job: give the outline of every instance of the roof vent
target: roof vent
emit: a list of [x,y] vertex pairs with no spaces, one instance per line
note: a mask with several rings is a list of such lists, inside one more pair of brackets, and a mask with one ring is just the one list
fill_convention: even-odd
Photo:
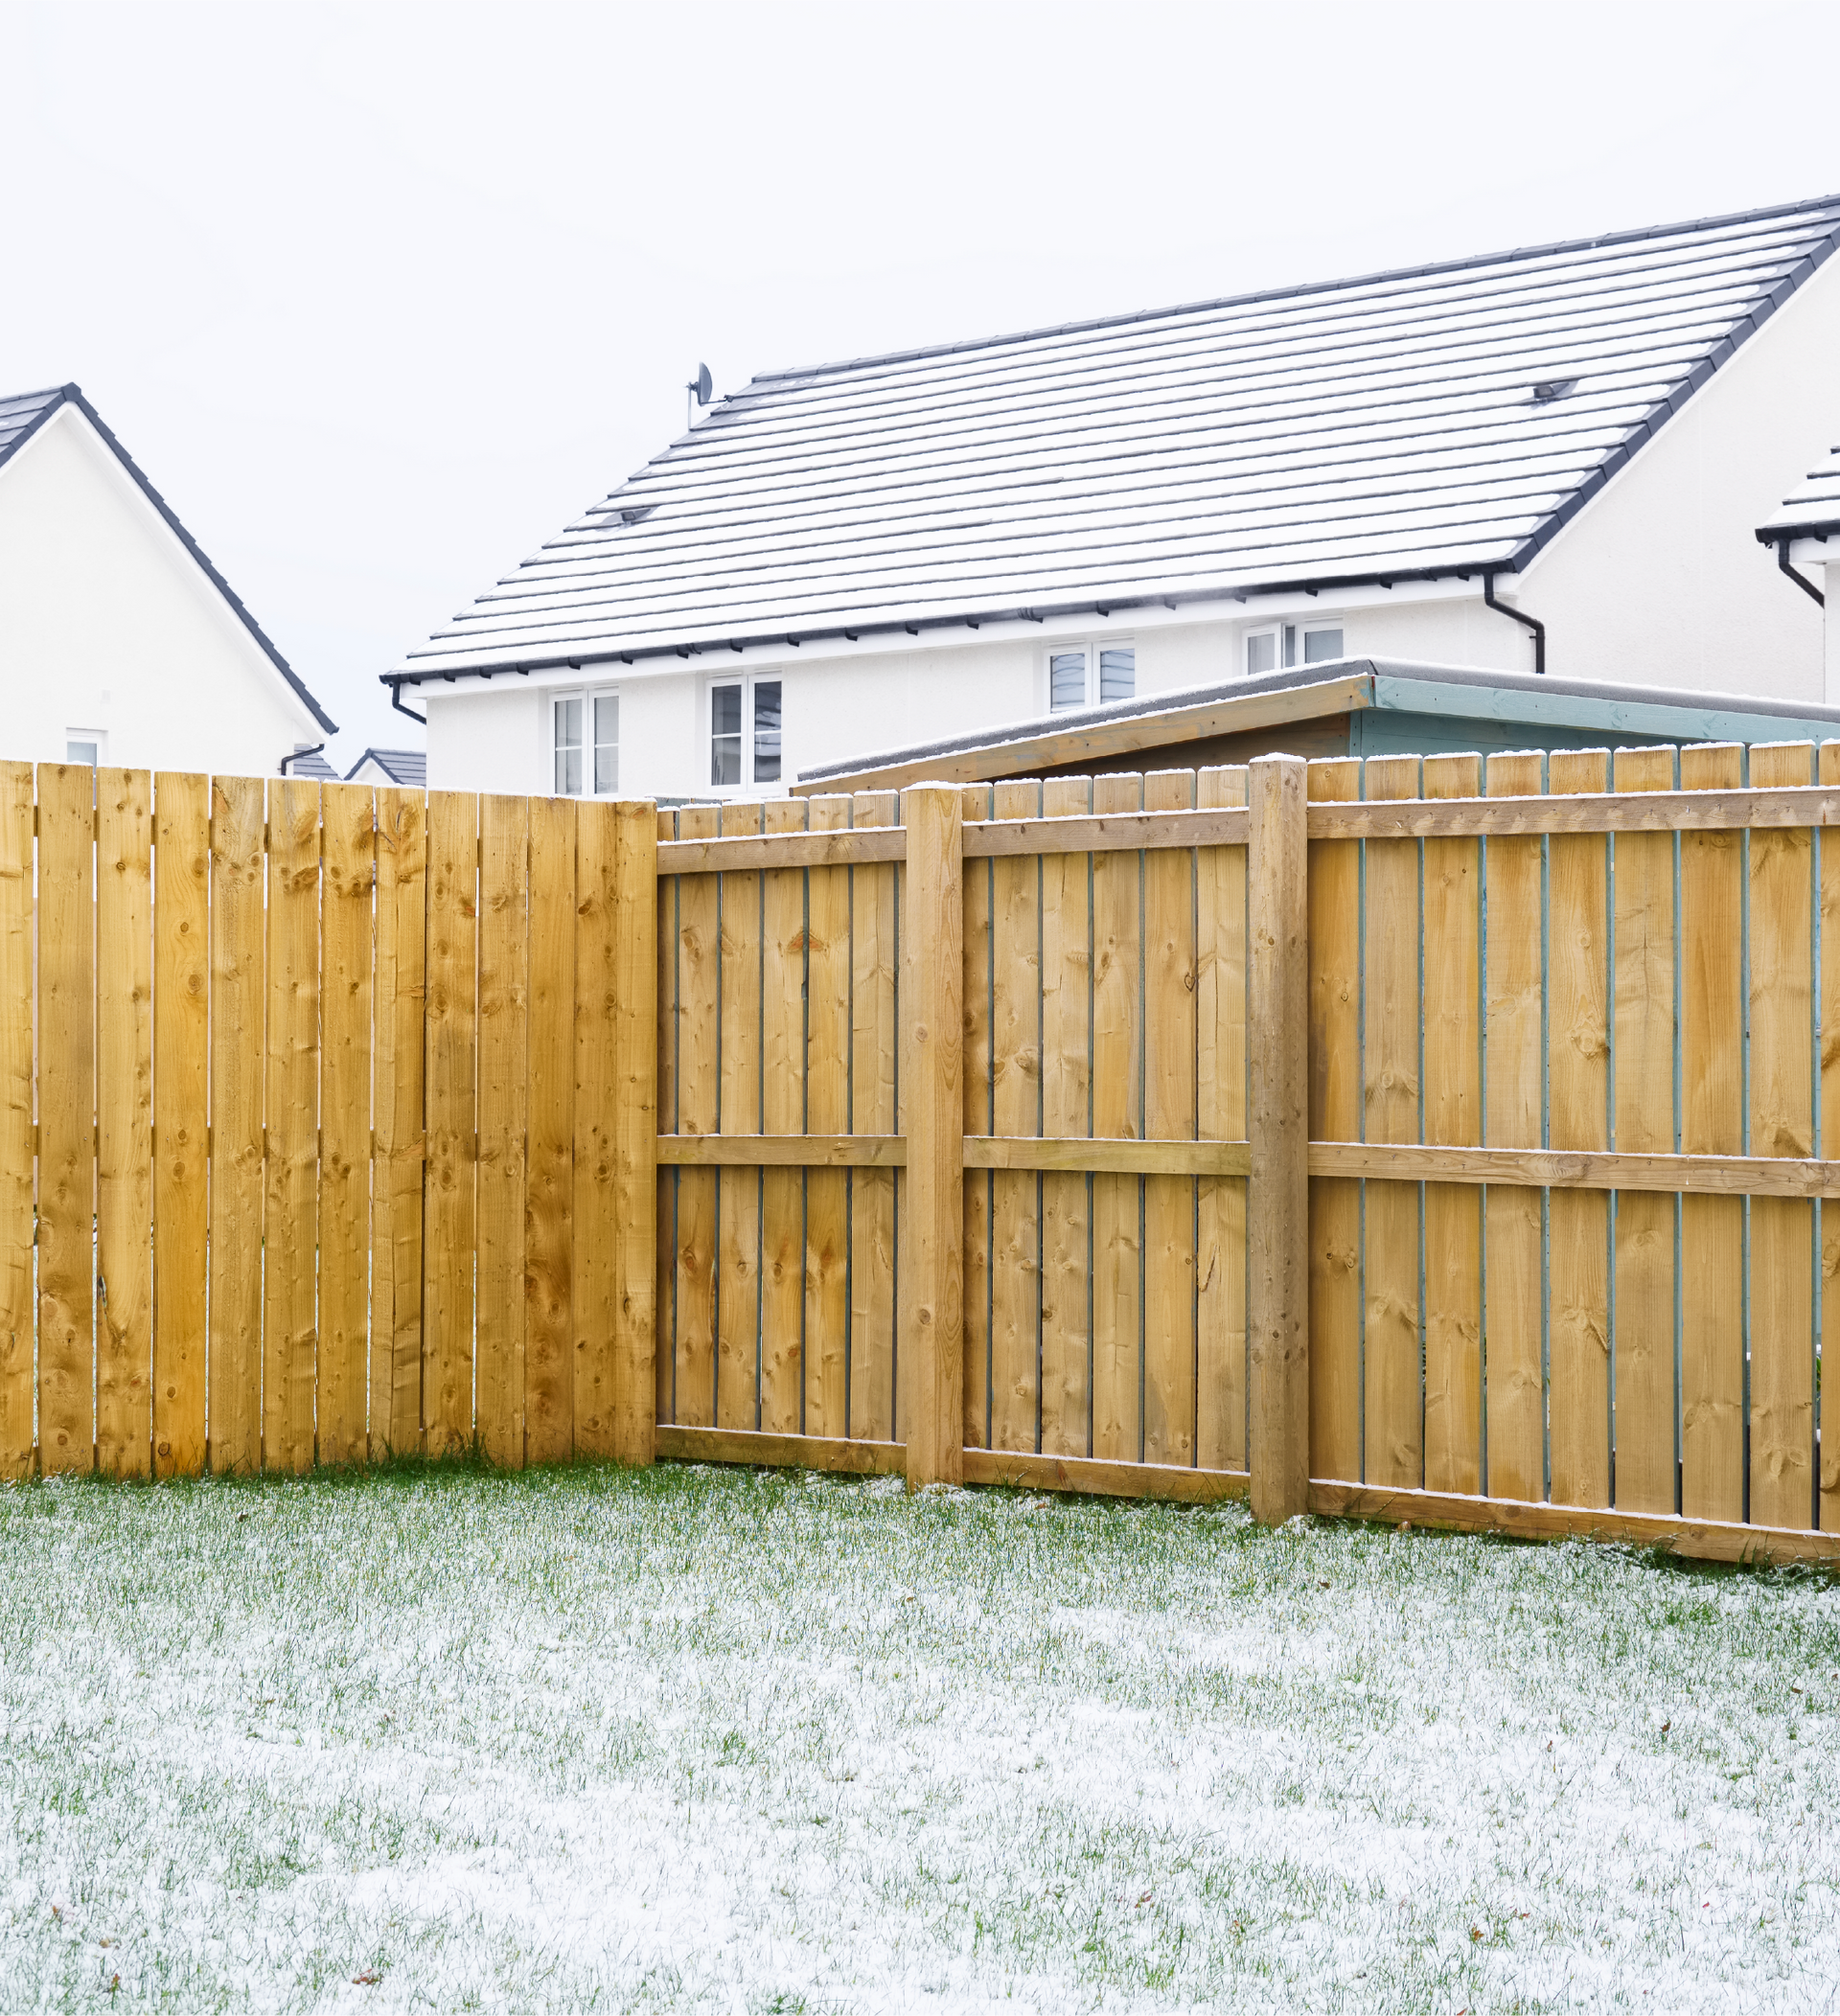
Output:
[[650,504],[637,504],[618,506],[619,516],[623,524],[630,525],[641,522],[652,514],[656,506]]
[[1568,396],[1576,389],[1578,381],[1576,378],[1551,379],[1535,383],[1531,389],[1532,401],[1536,403],[1548,403]]

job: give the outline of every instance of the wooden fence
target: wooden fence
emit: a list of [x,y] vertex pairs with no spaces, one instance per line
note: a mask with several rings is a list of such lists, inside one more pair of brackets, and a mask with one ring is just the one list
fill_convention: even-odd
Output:
[[1601,1531],[1714,1555],[1840,1556],[1840,1429],[1820,1364],[1840,1268],[1840,1162],[1824,1159],[1840,1114],[1840,745],[1325,762],[684,809],[496,798],[43,767],[0,767],[0,1457],[8,1471],[280,1469],[478,1441],[499,1462],[666,1454],[1139,1493],[1526,1531]]

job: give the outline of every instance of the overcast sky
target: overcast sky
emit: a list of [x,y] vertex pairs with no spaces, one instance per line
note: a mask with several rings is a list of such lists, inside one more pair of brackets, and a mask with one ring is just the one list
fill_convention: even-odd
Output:
[[720,394],[756,371],[1751,207],[1840,190],[1832,6],[1670,4],[1122,6],[971,4],[664,6],[0,4],[0,393],[77,380],[341,726],[334,759],[418,733],[388,710],[379,673],[683,429],[685,378],[706,358]]

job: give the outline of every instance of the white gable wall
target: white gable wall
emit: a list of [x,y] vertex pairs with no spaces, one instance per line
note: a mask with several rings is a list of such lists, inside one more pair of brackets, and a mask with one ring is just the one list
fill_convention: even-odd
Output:
[[1821,267],[1710,379],[1502,595],[1547,622],[1549,672],[1574,677],[1634,681],[1820,702],[1824,699],[1822,610],[1779,573],[1775,554],[1754,536],[1802,478],[1814,445],[1840,440],[1840,257]]
[[233,774],[271,774],[297,744],[320,742],[325,735],[232,608],[77,406],[66,402],[0,470],[0,759],[62,762],[71,728],[104,731],[106,764]]

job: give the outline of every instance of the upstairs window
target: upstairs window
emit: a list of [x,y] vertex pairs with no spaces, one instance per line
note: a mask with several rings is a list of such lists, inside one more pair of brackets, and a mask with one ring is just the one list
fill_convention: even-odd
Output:
[[1048,653],[1048,698],[1051,712],[1077,709],[1131,699],[1135,694],[1135,646],[1072,646]]
[[609,795],[618,792],[619,703],[616,689],[557,695],[552,703],[554,769],[553,790],[556,795]]
[[103,732],[84,728],[71,728],[67,730],[66,760],[67,764],[98,767],[104,751],[104,737]]
[[1296,666],[1300,661],[1306,665],[1332,661],[1344,655],[1344,633],[1341,625],[1310,625],[1285,624],[1249,632],[1246,638],[1246,675],[1254,676]]
[[715,683],[710,689],[710,784],[717,789],[745,790],[780,781],[782,772],[782,682],[777,678],[749,678]]

